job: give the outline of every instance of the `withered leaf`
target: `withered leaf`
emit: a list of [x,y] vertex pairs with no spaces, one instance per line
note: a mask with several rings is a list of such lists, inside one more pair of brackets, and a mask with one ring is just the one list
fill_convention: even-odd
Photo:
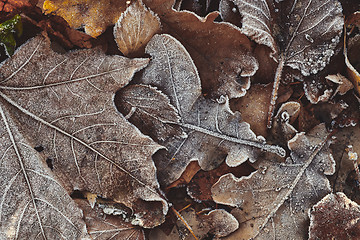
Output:
[[292,139],[288,142],[288,146],[291,151],[290,157],[283,163],[269,159],[258,164],[258,170],[246,177],[236,178],[231,174],[227,174],[221,177],[217,183],[212,187],[213,198],[216,202],[238,207],[231,212],[238,220],[240,224],[240,229],[230,236],[229,239],[249,239],[251,238],[262,239],[274,238],[279,239],[303,239],[306,235],[306,225],[308,220],[307,211],[322,197],[331,191],[329,182],[324,175],[329,175],[334,173],[335,169],[335,163],[328,148],[328,134],[324,124],[317,126],[307,134],[299,133]]
[[325,77],[328,80],[337,84],[339,84],[334,92],[332,97],[339,93],[339,95],[343,95],[345,94],[354,87],[350,81],[344,76],[338,73],[339,74],[333,75],[329,75]]
[[[329,62],[330,58],[334,53],[335,48],[339,42],[343,27],[342,7],[337,0],[323,1],[304,0],[296,1],[282,1],[266,0],[262,1],[244,0],[222,0],[234,3],[238,12],[242,17],[240,30],[256,42],[268,46],[272,51],[271,55],[278,64],[277,73],[276,71],[268,119],[268,127],[270,127],[280,81],[284,66],[288,66],[294,69],[300,70],[304,76],[315,74],[324,68]],[[224,16],[230,16],[234,14],[229,12],[221,14]],[[220,11],[229,11],[230,8],[225,8]]]
[[320,201],[312,207],[310,214],[309,240],[342,239],[358,239],[360,235],[360,207],[357,203],[350,200],[345,194],[341,192],[337,192],[336,194],[331,193],[327,195]]
[[83,211],[84,215],[84,220],[86,224],[89,235],[94,239],[105,239],[124,240],[122,239],[131,240],[145,240],[145,236],[143,231],[139,226],[134,226],[130,223],[125,221],[121,216],[116,216],[104,214],[103,210],[98,206],[96,205],[92,208],[88,202],[77,198],[76,202]]
[[[200,167],[205,170],[209,170],[218,166],[226,156],[226,161],[229,166],[237,166],[249,159],[252,163],[256,160],[257,150],[261,149],[274,152],[280,155],[285,155],[284,149],[264,144],[264,140],[257,139],[256,135],[250,130],[249,124],[241,122],[240,113],[230,111],[228,98],[223,96],[216,101],[209,100],[200,96],[201,87],[196,68],[187,52],[177,40],[169,35],[162,35],[155,35],[146,47],[146,52],[152,55],[152,59],[148,67],[144,69],[143,73],[139,82],[153,85],[169,96],[171,104],[175,106],[174,112],[178,112],[179,116],[169,120],[175,114],[165,114],[156,106],[166,105],[157,101],[161,98],[152,96],[160,94],[155,89],[148,87],[149,94],[136,93],[143,90],[144,86],[140,85],[132,89],[126,89],[127,93],[123,93],[124,97],[119,99],[123,114],[133,116],[137,119],[141,119],[145,111],[150,118],[172,126],[166,128],[159,125],[155,128],[152,124],[148,127],[143,125],[143,128],[154,129],[154,133],[147,133],[154,137],[167,148],[166,154],[157,154],[154,158],[158,171],[159,181],[166,185],[178,179],[190,161],[198,160]],[[173,135],[173,125],[182,128],[186,134]],[[130,121],[140,128],[147,120],[133,121],[130,116]],[[159,131],[164,132],[167,140],[162,142],[158,135]],[[168,112],[169,106],[164,110]],[[154,110],[149,105],[153,106]]]
[[[156,190],[159,186],[156,177],[156,171],[151,155],[162,147],[149,138],[145,136],[118,113],[113,104],[113,99],[115,91],[129,82],[134,73],[148,64],[148,59],[135,59],[131,60],[120,56],[106,56],[98,49],[76,51],[65,54],[60,54],[51,50],[49,39],[39,36],[24,44],[15,55],[1,66],[0,73],[0,93],[3,108],[9,109],[12,117],[18,121],[17,128],[29,140],[32,147],[41,147],[43,154],[66,189],[70,193],[75,190],[84,190],[126,205],[136,213],[141,212],[139,224],[148,227],[160,224],[163,220],[163,216],[167,211],[167,204]],[[143,210],[151,203],[146,201],[159,202],[163,204],[159,209]]]
[[[211,211],[207,214],[197,214],[194,209],[187,209],[179,213],[178,219],[174,228],[170,235],[167,235],[160,230],[162,229],[154,229],[150,234],[150,240],[156,240],[160,239],[167,240],[194,240],[194,234],[198,240],[203,239],[209,235],[207,234],[211,234],[217,239],[220,237],[224,237],[228,235],[238,229],[239,225],[238,221],[229,213],[222,209],[218,209]],[[193,231],[191,234],[189,230]]]
[[199,74],[203,85],[203,92],[210,94],[215,97],[222,95],[228,95],[230,99],[245,95],[246,91],[250,86],[250,77],[253,76],[258,68],[258,64],[251,51],[251,43],[247,37],[228,23],[213,22],[218,16],[218,12],[213,12],[209,14],[204,18],[200,17],[193,13],[188,11],[177,11],[172,8],[174,1],[170,0],[144,0],[144,4],[160,16],[163,29],[162,33],[167,33],[173,36],[180,41],[190,54],[195,64],[199,70]]
[[114,37],[120,51],[126,56],[132,57],[135,56],[140,56],[144,55],[145,46],[149,42],[153,35],[160,31],[161,25],[160,20],[156,14],[155,14],[144,5],[141,0],[138,0],[129,6],[116,23],[114,27]]
[[86,33],[92,36],[92,37],[96,37],[103,33],[109,25],[115,24],[121,15],[126,9],[127,5],[127,1],[88,0],[65,1],[63,0],[39,0],[38,6],[42,8],[45,14],[54,14],[62,17],[68,22],[71,27],[76,28],[84,27]]
[[0,239],[35,239],[39,238],[46,239],[90,239],[87,233],[81,210],[75,204],[54,175],[46,165],[44,160],[18,130],[16,120],[14,121],[5,108],[1,99],[0,112],[1,117],[0,126],[0,147],[1,151],[0,168]]

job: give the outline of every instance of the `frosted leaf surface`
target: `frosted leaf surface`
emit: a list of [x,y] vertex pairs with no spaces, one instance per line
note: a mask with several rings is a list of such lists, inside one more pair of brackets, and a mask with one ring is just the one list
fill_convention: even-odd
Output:
[[307,211],[322,197],[331,191],[329,182],[324,175],[330,175],[334,173],[335,169],[335,163],[329,150],[327,140],[328,134],[324,125],[319,125],[307,134],[299,133],[292,139],[288,142],[288,146],[291,151],[290,156],[284,163],[269,159],[267,161],[263,161],[257,165],[258,170],[248,176],[237,178],[230,174],[223,175],[219,180],[212,188],[213,198],[215,202],[232,206],[238,207],[231,212],[238,220],[240,224],[240,228],[227,239],[267,239],[271,238],[282,239],[303,239],[306,234],[304,226],[308,220]]
[[[129,59],[117,56],[106,56],[98,49],[76,51],[65,54],[60,54],[51,50],[49,40],[39,36],[31,40],[21,47],[15,55],[1,66],[0,73],[0,93],[3,108],[9,109],[12,117],[18,121],[17,127],[22,134],[28,138],[32,147],[40,146],[44,149],[42,153],[52,165],[53,172],[60,180],[69,194],[76,190],[84,190],[124,204],[131,208],[136,212],[150,201],[157,201],[163,204],[159,211],[150,210],[144,213],[140,224],[148,227],[159,224],[163,221],[163,216],[167,211],[167,204],[156,190],[159,186],[156,177],[156,170],[151,155],[162,147],[148,137],[144,135],[119,114],[114,105],[113,98],[116,90],[127,84],[131,79],[134,73],[148,64],[148,59]],[[142,204],[133,204],[139,199],[144,200]]]
[[[154,156],[155,162],[158,169],[159,181],[163,184],[168,184],[178,179],[190,161],[198,160],[200,167],[205,170],[209,170],[218,166],[225,158],[228,166],[237,166],[248,159],[254,163],[259,149],[271,151],[284,156],[284,150],[276,146],[265,145],[263,141],[259,140],[251,130],[249,124],[241,121],[240,113],[230,111],[228,98],[223,96],[216,101],[203,98],[200,94],[201,89],[199,77],[196,68],[189,55],[179,42],[169,35],[155,35],[146,48],[148,52],[152,55],[152,59],[148,67],[144,69],[142,76],[138,82],[142,84],[150,84],[156,87],[168,96],[174,113],[168,114],[168,108],[164,108],[165,114],[159,111],[146,115],[153,119],[163,119],[165,115],[168,120],[162,122],[167,124],[180,126],[184,132],[173,136],[172,131],[163,133],[167,135],[160,138],[169,140],[159,142],[166,147],[167,151],[160,152]],[[133,110],[130,120],[141,129],[144,122],[149,122],[145,119],[141,120],[145,111],[149,112],[148,102],[153,102],[152,107],[159,105],[155,100],[161,98],[155,89],[148,88],[149,93],[144,92],[141,99],[137,90],[133,89],[134,93],[128,92],[119,94],[133,99],[138,98],[138,103],[132,102],[122,113],[127,116]],[[160,140],[158,131],[162,130],[149,124],[144,129],[154,129],[153,133],[146,133]],[[168,100],[163,98],[162,106],[167,104]],[[175,127],[165,127],[169,130]],[[139,86],[137,88],[145,88]],[[121,101],[126,102],[126,99]]]
[[[304,76],[315,74],[324,68],[329,62],[330,58],[334,53],[335,48],[339,42],[344,23],[341,4],[336,0],[318,0],[320,1],[308,0],[277,1],[271,0],[222,0],[236,4],[235,13],[229,14],[229,7],[222,8],[221,11],[228,11],[222,14],[226,21],[226,17],[233,19],[232,14],[239,14],[242,16],[241,27],[241,32],[248,36],[256,42],[267,46],[272,50],[272,54],[275,60],[280,60],[280,55],[284,55],[284,60],[285,66],[300,70]],[[229,4],[223,4],[225,7]]]

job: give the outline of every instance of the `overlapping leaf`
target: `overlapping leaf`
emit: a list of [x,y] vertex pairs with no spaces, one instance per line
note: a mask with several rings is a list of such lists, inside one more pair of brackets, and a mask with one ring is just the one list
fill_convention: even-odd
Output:
[[159,15],[163,28],[163,33],[167,33],[173,36],[180,41],[190,54],[194,62],[198,69],[203,85],[203,92],[212,94],[217,97],[224,94],[232,98],[240,97],[245,95],[246,91],[250,86],[250,76],[253,76],[258,68],[258,64],[251,52],[251,45],[247,37],[229,24],[225,23],[213,22],[219,15],[215,12],[211,13],[204,18],[198,16],[191,12],[185,11],[175,11],[172,7],[175,1],[169,0],[144,0],[145,5]]
[[329,175],[334,173],[335,169],[335,163],[329,150],[327,141],[328,135],[324,125],[319,125],[307,134],[300,133],[288,142],[288,146],[291,151],[290,157],[283,163],[277,162],[276,160],[263,162],[259,164],[257,171],[246,177],[236,178],[231,174],[227,174],[221,177],[217,183],[212,187],[213,198],[216,202],[233,206],[238,207],[232,212],[238,220],[240,224],[240,229],[228,238],[231,239],[266,239],[270,238],[283,239],[303,239],[307,235],[306,226],[308,220],[307,211],[322,197],[331,191],[329,182],[324,175]]
[[[157,191],[158,185],[156,178],[155,167],[150,155],[162,148],[149,138],[143,135],[117,112],[113,103],[113,96],[116,90],[129,82],[134,73],[148,64],[148,59],[129,59],[117,56],[106,56],[98,49],[87,50],[61,54],[52,51],[48,40],[41,37],[36,37],[23,46],[12,58],[1,66],[0,73],[0,94],[2,101],[2,107],[10,112],[12,117],[18,121],[17,128],[29,141],[32,147],[37,147],[47,159],[48,164],[64,185],[68,193],[77,190],[85,190],[124,204],[133,209],[135,214],[140,211],[138,224],[148,227],[160,224],[167,209],[166,203]],[[154,201],[159,203],[158,208],[154,208],[152,203],[146,201]],[[154,209],[145,211],[148,205]]]
[[1,117],[0,126],[0,176],[0,239],[35,239],[39,238],[46,239],[90,239],[87,233],[81,210],[75,204],[54,175],[46,165],[44,160],[18,130],[17,127],[18,122],[14,121],[9,114],[4,106],[4,100],[2,99],[0,105],[0,113]]
[[[119,105],[123,108],[122,112],[127,115],[134,124],[139,127],[154,130],[147,133],[156,139],[167,148],[166,154],[158,154],[154,157],[158,169],[159,181],[164,184],[168,184],[178,179],[190,161],[197,160],[202,169],[209,170],[218,166],[226,156],[226,161],[229,166],[237,166],[248,159],[252,162],[256,161],[256,157],[259,149],[274,152],[284,156],[284,150],[276,146],[265,145],[250,129],[249,124],[241,121],[239,112],[232,112],[229,107],[228,99],[223,96],[217,101],[205,99],[200,95],[201,87],[197,71],[189,55],[179,42],[169,35],[155,35],[146,47],[146,52],[152,55],[152,60],[149,65],[144,71],[139,82],[153,85],[169,96],[170,102],[175,108],[159,106],[169,105],[168,100],[153,88],[140,85],[125,90],[119,98]],[[186,133],[174,135],[174,128],[180,128]],[[165,136],[159,137],[159,132],[163,132]],[[132,121],[132,116],[138,121]],[[147,118],[154,119],[150,122]],[[161,124],[156,125],[159,121]]]

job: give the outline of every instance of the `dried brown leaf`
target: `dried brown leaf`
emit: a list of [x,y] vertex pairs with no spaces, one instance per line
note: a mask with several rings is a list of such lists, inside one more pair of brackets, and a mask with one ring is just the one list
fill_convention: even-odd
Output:
[[0,108],[1,119],[0,124],[0,149],[1,153],[0,168],[0,239],[34,239],[38,238],[49,239],[90,239],[85,228],[85,223],[82,219],[83,216],[81,211],[67,194],[65,190],[61,185],[58,180],[46,165],[44,160],[18,130],[17,127],[18,122],[14,121],[8,112],[4,105],[4,101],[2,98]]
[[343,192],[338,192],[335,194],[332,193],[327,195],[320,201],[315,205],[312,208],[311,212],[309,212],[310,220],[309,236],[309,240],[345,239],[354,240],[359,238],[360,234],[360,207],[357,203],[350,200]]
[[332,97],[339,93],[339,95],[343,95],[347,93],[349,90],[353,89],[354,86],[353,85],[347,78],[342,75],[338,73],[339,74],[333,75],[329,75],[325,77],[326,79],[335,83],[339,85],[338,86],[334,92],[333,96]]
[[138,0],[129,6],[116,23],[114,27],[114,37],[120,51],[126,56],[132,57],[137,56],[135,57],[143,56],[144,54],[145,47],[152,37],[154,35],[160,31],[161,25],[160,20],[156,14],[155,14],[144,5],[141,0]]
[[98,36],[105,31],[108,26],[115,24],[121,15],[126,9],[127,5],[127,1],[89,0],[78,0],[74,1],[60,0],[40,0],[38,4],[43,10],[47,14],[54,14],[62,17],[68,22],[71,27],[76,28],[84,27],[86,33],[94,37]]
[[213,22],[218,16],[217,12],[210,13],[204,18],[198,16],[193,13],[186,11],[176,11],[172,9],[174,1],[170,0],[144,0],[145,5],[150,8],[159,15],[163,28],[163,33],[167,33],[177,38],[187,50],[190,54],[195,64],[199,70],[199,74],[203,85],[203,92],[217,97],[224,94],[232,98],[240,97],[245,95],[246,91],[250,86],[250,77],[254,75],[258,67],[257,61],[253,56],[251,52],[251,43],[246,36],[229,24],[225,23]]
[[[347,75],[348,77],[352,82],[357,93],[360,94],[360,74],[356,68],[352,65],[348,56],[348,52],[346,44],[346,38],[345,36],[344,38],[344,42],[345,40],[343,54],[344,54],[346,67],[347,67]],[[357,40],[353,47],[355,49],[357,49],[359,45],[359,43],[360,35],[358,35],[354,37]],[[357,54],[356,57],[357,58],[358,58]],[[346,36],[346,34],[344,35]]]
[[335,169],[335,163],[329,151],[327,142],[328,138],[328,134],[324,125],[319,125],[307,134],[299,133],[292,139],[288,142],[288,146],[291,151],[290,157],[283,163],[269,159],[258,164],[258,170],[247,177],[236,178],[231,174],[224,175],[219,180],[212,188],[213,198],[216,202],[233,206],[238,207],[232,212],[238,220],[240,224],[240,229],[233,234],[227,239],[266,239],[270,238],[283,239],[303,239],[307,233],[307,229],[306,225],[308,220],[307,211],[322,197],[331,191],[329,182],[324,175],[330,175],[334,173]]
[[217,239],[220,237],[224,237],[228,235],[238,229],[239,225],[238,221],[229,213],[222,209],[218,209],[211,211],[207,214],[198,214],[192,209],[187,209],[181,212],[176,225],[170,235],[167,235],[159,229],[152,230],[150,234],[150,240],[156,240],[160,239],[167,240],[195,240],[194,236],[189,232],[189,227],[191,230],[199,240],[203,239],[208,236],[209,233],[213,235]]
[[[142,134],[122,117],[114,107],[113,100],[115,91],[129,82],[134,73],[148,64],[148,59],[135,59],[131,60],[120,56],[106,56],[98,49],[82,50],[64,54],[60,54],[51,50],[49,41],[40,36],[30,40],[27,44],[23,45],[15,55],[1,66],[0,73],[0,94],[4,108],[9,109],[13,118],[18,120],[17,128],[29,139],[31,146],[38,146],[43,149],[42,153],[46,158],[53,171],[59,178],[69,193],[75,190],[83,190],[120,202],[133,209],[135,213],[141,212],[139,224],[148,227],[160,224],[163,220],[163,216],[167,211],[166,203],[157,191],[159,186],[156,177],[156,171],[151,155],[161,148],[158,144]],[[144,211],[147,205],[152,206],[149,200],[164,204],[159,209],[150,209]],[[140,198],[145,201],[137,203]]]
[[91,207],[89,203],[85,200],[77,199],[76,202],[82,210],[84,214],[84,219],[88,232],[93,239],[97,239],[130,240],[145,240],[145,236],[143,231],[139,226],[134,226],[130,223],[125,221],[121,215],[116,216],[104,214],[103,210],[98,206]]
[[[284,150],[276,146],[265,145],[263,140],[257,139],[255,134],[250,129],[249,124],[241,121],[239,112],[232,112],[229,107],[228,97],[222,97],[216,101],[205,99],[200,95],[201,87],[196,68],[187,52],[177,40],[168,34],[154,36],[146,48],[147,53],[152,54],[152,59],[149,65],[144,71],[139,82],[153,85],[157,87],[170,98],[170,103],[175,106],[173,115],[163,114],[156,106],[168,104],[168,99],[164,104],[158,102],[159,97],[152,96],[161,94],[149,87],[147,94],[136,92],[145,87],[139,86],[135,87],[139,90],[125,94],[128,98],[120,101],[119,105],[128,106],[122,114],[126,115],[135,116],[136,119],[141,119],[144,112],[149,112],[149,103],[157,109],[147,116],[166,125],[170,124],[172,126],[167,128],[160,126],[155,127],[151,124],[142,128],[154,129],[154,133],[149,133],[149,135],[157,138],[167,148],[167,152],[157,154],[154,158],[158,171],[159,181],[163,184],[167,185],[178,179],[190,161],[198,160],[200,167],[205,170],[209,170],[218,166],[226,156],[226,161],[229,166],[237,166],[249,159],[253,163],[256,159],[258,149],[275,152],[280,155],[284,155]],[[171,130],[173,126],[181,127],[186,134],[174,135]],[[169,139],[162,142],[157,131],[161,131],[166,134],[162,139]],[[146,120],[132,122],[137,126],[143,125]],[[172,119],[168,119],[176,114],[180,115],[180,120],[177,116]],[[136,97],[143,94],[142,98]]]

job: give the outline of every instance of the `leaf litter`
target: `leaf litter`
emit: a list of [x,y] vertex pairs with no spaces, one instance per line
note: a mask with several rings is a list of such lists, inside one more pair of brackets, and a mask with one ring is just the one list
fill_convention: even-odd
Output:
[[[342,133],[359,121],[359,99],[346,78],[353,80],[338,56],[330,64],[332,70],[326,67],[331,55],[338,54],[342,22],[341,5],[336,1],[253,2],[247,1],[221,1],[219,10],[223,19],[232,23],[222,22],[215,11],[202,18],[195,14],[200,8],[190,2],[163,0],[144,0],[144,5],[139,1],[121,2],[127,9],[107,5],[103,8],[90,1],[84,1],[66,11],[66,2],[57,1],[65,15],[71,12],[73,19],[68,21],[72,26],[85,27],[94,36],[104,31],[105,27],[115,23],[113,44],[107,41],[111,54],[117,46],[127,57],[152,57],[130,59],[117,56],[106,56],[98,49],[75,51],[64,54],[51,51],[47,37],[37,44],[31,40],[17,51],[16,55],[1,65],[0,86],[3,132],[0,132],[10,147],[3,149],[2,163],[9,164],[1,169],[8,178],[16,175],[19,185],[14,185],[6,180],[0,189],[15,199],[10,208],[7,199],[3,197],[2,208],[12,221],[0,221],[1,235],[31,237],[25,230],[32,226],[42,238],[58,239],[60,235],[70,239],[88,238],[139,239],[155,238],[174,239],[241,239],[256,238],[303,239],[308,237],[310,209],[323,203],[318,201],[333,189],[343,190],[356,202],[358,189],[357,162],[346,159],[358,154],[356,134],[331,147],[336,152],[333,159],[329,146],[336,136],[343,140]],[[275,74],[275,64],[279,64],[276,78],[287,84],[276,103],[283,103],[274,118],[272,129],[266,130],[266,109],[271,103],[265,99],[271,94],[258,85],[248,91],[251,83],[269,83]],[[249,27],[254,27],[263,16],[256,9],[266,11],[266,5],[271,16],[266,20],[269,42],[260,42],[249,34]],[[66,47],[76,39],[76,46],[90,47],[81,33],[74,29],[70,34],[61,34],[61,41]],[[356,69],[357,60],[355,56],[357,27],[349,31],[349,59]],[[216,8],[213,0],[199,4],[208,10]],[[36,184],[35,172],[42,174],[44,184]],[[93,10],[106,9],[96,17],[91,19]],[[303,88],[294,79],[303,81],[312,88]],[[50,34],[56,37],[60,28],[52,27]],[[48,29],[36,21],[32,14],[31,24]],[[351,219],[351,213],[343,210],[344,219]],[[14,204],[26,198],[28,205]],[[330,179],[331,186],[325,175],[330,175],[340,171]],[[54,207],[44,209],[45,200]],[[98,39],[106,37],[112,38],[108,31]],[[14,187],[25,189],[18,195]],[[248,100],[230,99],[245,96]],[[335,169],[334,158],[341,166]],[[25,169],[20,169],[18,163],[24,163]],[[226,186],[216,190],[225,180]],[[55,189],[49,194],[44,188]],[[267,64],[271,56],[276,61]],[[172,214],[166,214],[169,204]],[[309,61],[312,56],[320,61]],[[256,102],[257,96],[261,96],[262,101]],[[17,214],[22,207],[24,215]],[[127,86],[137,70],[134,80]],[[145,230],[160,225],[154,230]],[[187,11],[180,11],[186,5]],[[324,219],[331,220],[328,214]]]

